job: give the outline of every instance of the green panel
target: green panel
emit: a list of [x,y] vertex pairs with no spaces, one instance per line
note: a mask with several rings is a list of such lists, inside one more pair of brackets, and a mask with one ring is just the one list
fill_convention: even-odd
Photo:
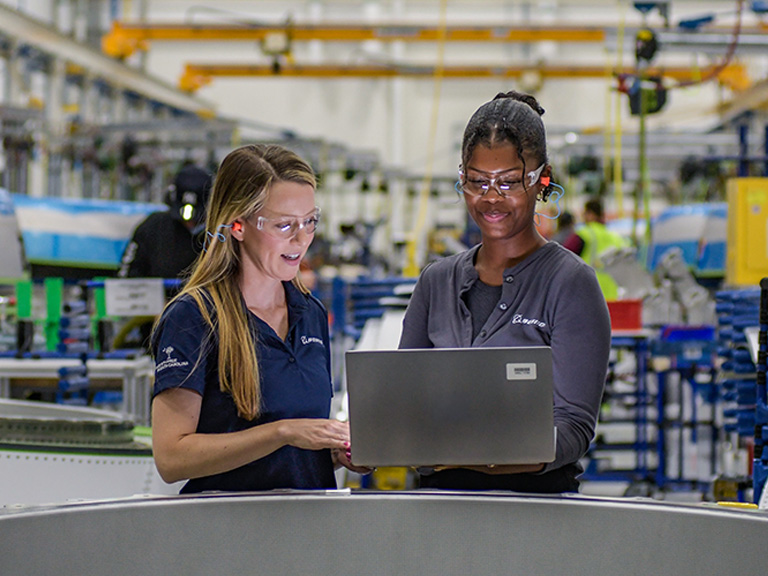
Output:
[[45,327],[46,349],[49,351],[55,351],[59,342],[58,333],[62,310],[62,302],[63,282],[63,278],[46,278],[44,281],[46,300],[46,316]]
[[31,280],[25,280],[17,283],[16,286],[17,312],[17,318],[22,319],[32,319],[32,302],[33,284]]
[[[106,309],[106,302],[105,289],[102,285],[101,287],[94,288],[94,296],[96,317],[95,320],[103,319],[107,314]],[[96,281],[104,282],[106,278],[98,277],[93,279]]]

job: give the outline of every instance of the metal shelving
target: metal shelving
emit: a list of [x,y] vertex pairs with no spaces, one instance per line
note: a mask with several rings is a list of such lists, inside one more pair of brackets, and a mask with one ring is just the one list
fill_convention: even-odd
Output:
[[613,336],[612,341],[612,359],[597,430],[597,437],[586,459],[585,481],[619,481],[628,483],[627,492],[651,493],[684,490],[706,494],[710,491],[717,467],[716,451],[719,428],[715,418],[715,407],[718,402],[714,363],[715,342],[712,327],[703,336],[701,327],[667,327],[660,330],[643,330],[631,335]]

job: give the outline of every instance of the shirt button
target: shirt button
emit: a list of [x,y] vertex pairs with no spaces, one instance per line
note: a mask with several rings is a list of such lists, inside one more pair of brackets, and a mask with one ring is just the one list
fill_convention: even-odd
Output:
[[295,363],[296,361],[295,357],[289,357],[289,362],[291,363]]
[[481,331],[479,335],[482,337],[485,337],[487,333],[484,329],[483,331]]
[[505,277],[505,282],[510,283],[512,283],[514,279],[513,276],[510,275]]
[[499,306],[500,309],[502,310],[506,310],[508,307],[506,303],[501,303]]

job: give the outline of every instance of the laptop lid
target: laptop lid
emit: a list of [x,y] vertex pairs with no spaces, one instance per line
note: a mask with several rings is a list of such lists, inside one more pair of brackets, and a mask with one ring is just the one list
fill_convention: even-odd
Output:
[[528,464],[550,462],[555,458],[555,434],[553,420],[553,384],[551,347],[498,347],[494,348],[444,348],[401,350],[350,350],[345,353],[349,416],[353,463],[362,466],[411,466]]

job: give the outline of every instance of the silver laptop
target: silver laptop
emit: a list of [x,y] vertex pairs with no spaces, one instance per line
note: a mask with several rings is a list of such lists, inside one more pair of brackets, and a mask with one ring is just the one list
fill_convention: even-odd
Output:
[[364,466],[408,466],[529,464],[553,461],[555,456],[555,432],[553,422],[553,381],[551,347],[499,347],[493,348],[477,348],[393,350],[352,350],[346,352],[345,357],[353,464]]

